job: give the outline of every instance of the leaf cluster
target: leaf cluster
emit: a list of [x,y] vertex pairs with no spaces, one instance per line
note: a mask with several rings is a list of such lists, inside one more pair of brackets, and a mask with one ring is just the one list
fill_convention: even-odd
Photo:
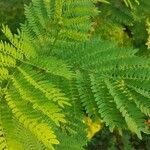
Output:
[[32,0],[31,4],[25,7],[26,23],[22,24],[21,31],[18,30],[18,34],[12,34],[11,30],[7,26],[3,26],[2,30],[7,38],[7,42],[3,40],[0,44],[0,134],[1,140],[0,145],[0,149],[27,149],[74,150],[79,150],[83,149],[87,142],[86,131],[86,125],[83,120],[85,115],[95,120],[100,119],[112,131],[117,130],[121,135],[125,130],[129,130],[137,135],[141,139],[142,133],[149,134],[150,130],[149,126],[146,122],[150,114],[150,93],[149,89],[150,81],[150,63],[149,58],[137,56],[138,49],[127,47],[119,47],[116,43],[103,40],[98,35],[93,37],[94,23],[90,20],[99,14],[99,13],[92,0]]

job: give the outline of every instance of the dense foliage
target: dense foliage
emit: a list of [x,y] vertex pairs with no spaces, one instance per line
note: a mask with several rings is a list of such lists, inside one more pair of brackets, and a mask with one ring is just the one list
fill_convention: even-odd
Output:
[[[113,132],[125,142],[129,142],[125,135],[130,132],[138,136],[141,140],[143,135],[145,136],[150,134],[149,120],[150,112],[150,60],[148,56],[149,52],[149,19],[150,15],[148,11],[150,4],[147,0],[136,0],[131,2],[126,0],[112,0],[108,1],[102,0],[98,2],[93,0],[32,0],[31,4],[25,6],[26,21],[17,32],[17,34],[12,33],[8,26],[3,25],[2,30],[8,41],[1,41],[0,46],[0,132],[1,141],[0,144],[0,149],[16,149],[20,150],[25,149],[40,150],[44,149],[73,150],[80,150],[84,149],[89,139],[104,126],[108,126],[109,130]],[[129,143],[129,147],[124,146],[127,149],[135,146]]]
[[[0,3],[0,28],[2,24],[7,24],[11,28],[12,32],[16,32],[16,30],[19,26],[19,24],[24,22],[25,18],[24,11],[24,4],[28,4],[31,0],[1,0]],[[1,31],[0,32],[0,39],[4,39],[5,38]]]
[[116,132],[110,133],[108,129],[107,128],[103,128],[103,130],[96,134],[93,139],[89,142],[87,150],[149,150],[150,144],[150,136],[145,134],[144,136],[143,134],[143,138],[142,140],[138,139],[137,138],[134,134],[131,134],[127,132],[125,132],[123,136],[118,135],[118,133]]

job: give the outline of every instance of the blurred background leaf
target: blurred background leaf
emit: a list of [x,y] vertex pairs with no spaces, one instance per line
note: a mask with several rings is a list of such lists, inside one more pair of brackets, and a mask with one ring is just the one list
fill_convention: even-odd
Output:
[[[0,0],[0,28],[2,24],[7,24],[15,34],[17,28],[20,26],[20,23],[23,23],[25,19],[24,10],[24,4],[28,4],[31,0]],[[5,38],[1,31],[0,32],[0,39],[4,39]]]

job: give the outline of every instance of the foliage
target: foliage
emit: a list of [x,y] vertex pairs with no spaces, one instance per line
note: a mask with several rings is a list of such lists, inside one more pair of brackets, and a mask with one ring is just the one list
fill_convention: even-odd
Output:
[[146,22],[147,26],[148,38],[146,45],[148,46],[148,49],[150,49],[150,22],[148,18]]
[[87,148],[87,150],[97,150],[101,149],[106,150],[138,150],[148,150],[150,145],[150,137],[147,135],[143,135],[143,140],[140,140],[136,138],[136,136],[127,132],[123,134],[123,136],[118,135],[118,133],[116,131],[112,133],[110,133],[108,128],[105,127],[104,129],[95,135],[95,136],[88,145]]
[[[0,3],[0,8],[1,6],[0,13],[0,26],[1,28],[1,24],[5,24],[9,25],[9,26],[14,34],[15,31],[16,33],[16,28],[20,27],[19,25],[22,21],[23,23],[25,19],[24,10],[24,4],[27,4],[31,1],[29,0],[1,0]],[[1,31],[0,32],[0,39],[5,39],[5,38]]]
[[[71,85],[71,81],[74,76],[74,74],[69,67],[64,61],[51,56],[40,55],[38,58],[38,46],[40,50],[40,43],[37,45],[38,40],[41,40],[40,38],[31,43],[31,36],[28,37],[28,28],[25,24],[23,27],[23,32],[18,31],[18,35],[13,35],[8,27],[4,25],[3,31],[9,42],[1,42],[0,48],[1,52],[1,70],[0,74],[1,86],[1,134],[2,138],[1,149],[16,149],[16,142],[18,146],[18,149],[39,149],[43,148],[54,149],[69,149],[70,145],[72,148],[72,141],[74,144],[74,149],[81,149],[83,144],[86,142],[85,134],[82,130],[84,125],[77,114],[75,115],[74,109],[70,110],[69,106],[75,107],[73,102],[71,101],[71,97],[75,97],[76,91],[69,92],[63,91],[63,87],[62,82],[68,86]],[[54,34],[49,40],[50,40],[48,44],[52,48],[56,39],[59,37],[63,39],[65,35],[66,29],[57,36],[57,30],[59,29],[62,9],[66,9],[66,16],[68,16],[65,20],[67,22],[66,28],[70,21],[76,23],[85,21],[85,25],[90,24],[88,12],[89,14],[90,10],[93,14],[94,6],[91,1],[86,1],[79,6],[75,2],[65,3],[64,4],[60,1],[56,1],[51,5],[56,9],[54,12],[54,22],[51,22],[52,16],[51,12],[53,8],[46,8],[51,1],[33,1],[33,6],[26,7],[27,19],[34,10],[41,12],[40,9],[43,6],[44,14],[46,10],[47,16],[49,19],[44,16],[53,26],[50,31],[45,31],[49,34]],[[72,33],[68,32],[68,39],[72,36],[79,36],[86,39],[86,35],[78,30],[77,28],[75,32],[70,25],[70,29]],[[80,17],[80,9],[85,3],[88,6],[81,12],[86,14]],[[36,30],[40,25],[36,26],[36,23],[33,27],[36,36],[40,36],[38,30]],[[19,123],[24,130],[24,133],[17,132]],[[71,14],[79,16],[70,19]],[[76,132],[82,131],[79,137]],[[76,13],[72,8],[76,5]],[[30,134],[34,140],[30,141]],[[41,2],[46,2],[46,5],[42,4],[41,6]],[[34,146],[36,141],[40,144]],[[36,19],[35,17],[31,17],[31,19]],[[22,143],[25,139],[26,143]],[[20,138],[15,138],[19,135]],[[41,38],[43,35],[41,32]],[[77,113],[81,113],[78,110]],[[61,141],[61,145],[57,145],[60,143]]]
[[17,27],[16,26],[18,27],[19,23],[23,21],[24,21],[24,4],[26,4],[30,2],[30,0],[12,0],[4,1],[6,0],[1,0],[0,3],[1,8],[0,13],[1,14],[0,23],[7,24],[9,24],[13,30]]
[[[120,46],[114,42],[117,39],[115,34],[109,34],[113,36],[112,41],[106,41],[107,36],[103,36],[99,37],[99,34],[103,35],[100,29],[98,34],[93,32],[96,24],[92,22],[99,12],[94,5],[92,0],[82,0],[78,1],[72,0],[32,0],[31,4],[25,7],[26,22],[21,26],[21,30],[14,36],[8,26],[3,26],[2,30],[7,38],[7,42],[3,41],[0,44],[0,105],[1,109],[0,122],[1,149],[38,149],[79,150],[83,149],[88,140],[86,136],[87,128],[83,120],[87,116],[95,122],[99,120],[109,127],[110,131],[117,131],[117,133],[122,134],[126,131],[130,131],[135,134],[141,139],[143,133],[150,134],[149,124],[146,123],[150,114],[150,94],[149,90],[150,80],[150,63],[149,58],[137,56],[138,50],[128,46],[133,44],[129,40],[128,44],[124,44],[130,37],[122,31],[123,42],[119,42]],[[107,7],[108,3],[104,0],[102,4],[104,12],[112,11],[112,17],[116,18],[116,24],[118,21],[130,26],[133,22],[129,18],[132,13],[127,9],[130,9],[124,5],[129,15],[125,18],[121,16],[114,17],[115,13],[113,7],[114,1],[109,1],[113,4]],[[112,22],[108,22],[108,27],[112,26]],[[111,15],[105,17],[101,19],[104,20]],[[135,10],[135,13],[138,13],[138,9]],[[107,30],[107,25],[103,31]],[[121,17],[120,21],[117,17]],[[101,128],[99,126],[97,131]]]
[[[150,15],[150,10],[149,12],[150,6],[150,2],[146,0],[119,0],[108,0],[109,3],[102,3],[100,2],[97,4],[101,12],[96,22],[98,22],[98,31],[102,31],[98,33],[102,34],[102,38],[105,34],[107,34],[107,39],[113,38],[111,37],[113,36],[117,38],[115,38],[116,40],[115,41],[120,43],[125,38],[123,46],[127,45],[131,45],[131,41],[133,45],[133,46],[137,48],[140,48],[140,55],[142,54],[146,54],[146,55],[150,52],[146,51],[147,48],[145,44],[147,43],[148,36],[146,24],[146,20],[148,19]],[[117,32],[120,28],[120,34],[116,34],[119,32]],[[115,31],[116,35],[113,35]],[[108,31],[109,33],[108,35],[107,33]],[[121,33],[121,37],[120,39],[120,35]]]

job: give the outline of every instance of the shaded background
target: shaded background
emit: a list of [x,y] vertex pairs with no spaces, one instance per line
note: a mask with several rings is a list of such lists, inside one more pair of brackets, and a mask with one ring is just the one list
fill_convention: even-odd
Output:
[[[23,23],[25,19],[24,12],[24,4],[28,4],[31,0],[0,0],[0,28],[2,24],[6,24],[10,27],[13,32],[16,32],[16,29],[19,27],[20,23]],[[0,39],[4,39],[4,36],[0,30]]]

